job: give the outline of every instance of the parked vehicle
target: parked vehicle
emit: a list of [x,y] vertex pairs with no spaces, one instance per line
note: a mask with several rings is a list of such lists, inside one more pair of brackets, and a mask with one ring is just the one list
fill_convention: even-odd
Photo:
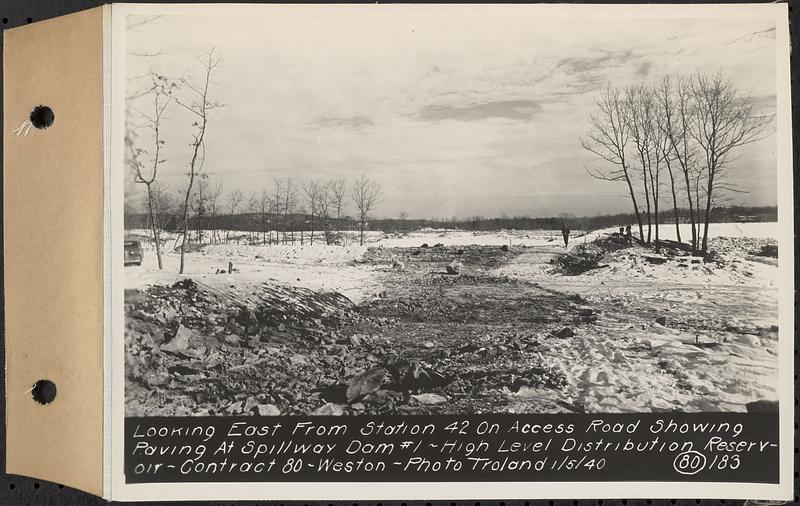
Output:
[[143,258],[143,254],[140,241],[136,240],[125,240],[124,245],[124,266],[133,265],[141,266]]

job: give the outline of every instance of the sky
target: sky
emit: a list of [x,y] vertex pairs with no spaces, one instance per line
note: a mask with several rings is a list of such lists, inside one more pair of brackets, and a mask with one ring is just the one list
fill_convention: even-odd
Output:
[[[273,178],[292,177],[295,181],[345,179],[352,181],[362,173],[382,184],[383,197],[374,215],[394,218],[402,212],[417,218],[484,215],[556,216],[560,214],[591,215],[629,211],[625,184],[595,180],[585,170],[602,166],[581,144],[596,97],[607,81],[622,86],[639,82],[653,82],[667,75],[721,71],[765,113],[776,112],[775,23],[773,18],[547,18],[500,16],[282,16],[168,15],[157,18],[129,16],[127,22],[127,95],[134,95],[148,80],[142,77],[152,70],[172,77],[201,75],[195,57],[214,47],[223,60],[210,88],[210,97],[226,106],[211,113],[206,140],[207,156],[203,170],[222,180],[225,193],[237,188],[246,194],[270,188]],[[730,180],[749,193],[734,194],[732,202],[755,205],[776,204],[776,138],[772,135],[743,149],[730,171]],[[176,106],[166,110],[162,136],[166,142],[159,180],[174,191],[184,187],[190,157],[191,115]],[[146,111],[148,97],[133,100],[133,106]],[[138,139],[146,144],[148,132],[137,131]]]

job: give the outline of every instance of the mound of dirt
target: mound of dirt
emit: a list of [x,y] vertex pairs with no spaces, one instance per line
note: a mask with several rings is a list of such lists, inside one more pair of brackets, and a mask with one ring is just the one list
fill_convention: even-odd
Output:
[[576,246],[565,255],[554,258],[553,262],[558,271],[566,275],[579,275],[585,272],[602,267],[600,263],[607,253],[630,247],[625,238],[617,234],[599,238],[594,241]]
[[381,247],[372,247],[363,255],[361,262],[369,264],[390,264],[395,261],[400,260],[407,266],[429,263],[440,263],[444,266],[454,261],[459,261],[464,265],[489,269],[503,265],[521,253],[524,247],[492,246],[471,245],[465,246],[446,246],[438,244],[433,247],[422,246],[418,248],[400,247],[387,248]]

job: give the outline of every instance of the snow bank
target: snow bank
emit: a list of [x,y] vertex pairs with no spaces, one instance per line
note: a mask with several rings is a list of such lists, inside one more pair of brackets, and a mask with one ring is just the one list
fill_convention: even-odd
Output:
[[349,263],[360,260],[368,247],[355,245],[349,246],[330,246],[318,243],[313,245],[308,244],[302,245],[252,245],[220,244],[208,245],[203,248],[203,254],[210,256],[215,256],[231,258],[237,258],[259,259],[266,262],[276,262],[298,264],[317,264],[324,263],[328,264]]
[[[710,223],[708,239],[719,237],[778,238],[778,222],[765,222],[763,223]],[[677,233],[674,223],[667,223],[659,226],[659,235],[661,239],[670,240],[677,240]],[[619,227],[613,227],[590,232],[588,240],[593,240],[598,237],[619,231]],[[685,223],[679,225],[682,242],[691,241],[691,224]],[[638,227],[632,223],[633,234],[638,237]],[[655,238],[655,230],[653,229],[651,238]],[[646,223],[643,231],[647,234]],[[699,232],[702,236],[702,228]]]

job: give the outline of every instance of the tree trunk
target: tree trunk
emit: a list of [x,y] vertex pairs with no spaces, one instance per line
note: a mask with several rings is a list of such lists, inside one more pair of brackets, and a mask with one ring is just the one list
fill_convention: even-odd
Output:
[[681,242],[681,238],[679,224],[680,224],[676,193],[674,176],[672,170],[670,163],[667,162],[667,166],[670,178],[670,187],[672,195],[673,203],[674,216],[676,232],[676,237],[678,242]]
[[702,248],[701,250],[704,255],[708,252],[707,244],[711,206],[712,202],[713,187],[714,173],[714,169],[709,168],[709,173],[707,193],[704,223],[704,228],[702,242]]
[[[646,200],[647,226],[647,230],[648,228],[646,243],[649,244],[651,243],[651,230],[652,224],[651,207],[648,182],[647,175],[647,168],[643,165],[642,172],[643,176],[644,192]],[[643,242],[644,240],[643,236],[642,238]]]
[[625,178],[628,185],[629,190],[639,230],[640,234],[640,237],[643,241],[643,226],[641,217],[632,183],[628,175],[627,170],[624,170]]
[[189,232],[188,213],[188,203],[190,196],[194,178],[194,171],[192,170],[190,174],[190,179],[185,198],[183,217],[184,224],[182,241],[180,249],[180,259],[179,274],[183,274],[185,265],[185,247]]
[[150,223],[155,245],[157,259],[158,269],[160,270],[163,268],[160,247],[160,240],[158,232],[158,228],[156,224],[156,221],[153,209],[153,198],[151,188],[151,184],[147,184],[148,204],[149,211],[150,217]]
[[694,211],[694,203],[693,203],[691,187],[688,174],[688,170],[684,170],[684,176],[687,192],[687,196],[689,209],[689,213],[691,225],[692,241],[691,243],[692,247],[692,255],[696,254],[697,244],[697,231],[695,218]]

